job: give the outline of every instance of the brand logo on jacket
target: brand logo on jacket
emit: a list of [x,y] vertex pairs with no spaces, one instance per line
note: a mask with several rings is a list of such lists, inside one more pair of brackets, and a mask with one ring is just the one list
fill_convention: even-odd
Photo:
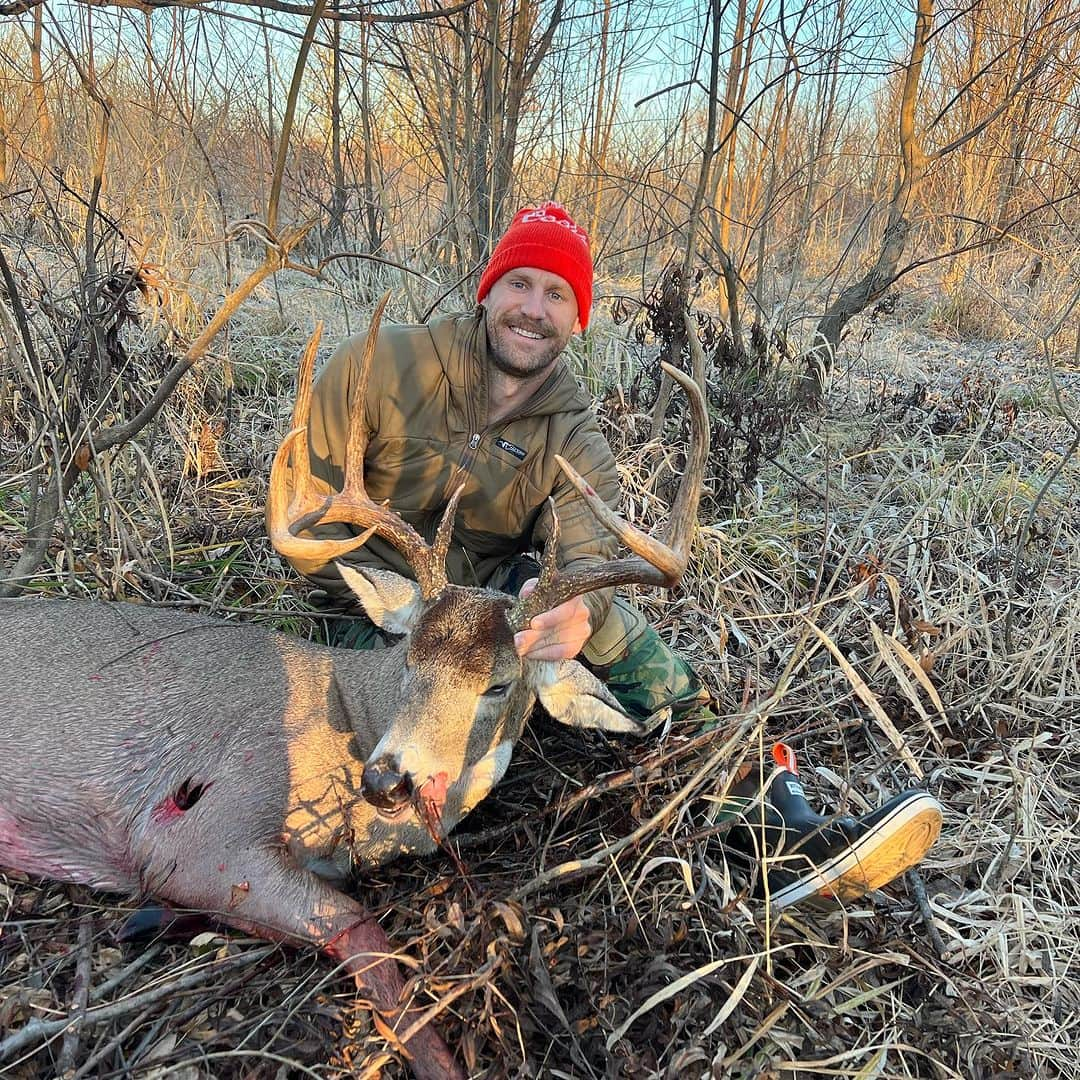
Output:
[[527,455],[526,450],[502,438],[496,438],[494,441],[496,446],[500,449],[512,455],[519,460],[524,460]]

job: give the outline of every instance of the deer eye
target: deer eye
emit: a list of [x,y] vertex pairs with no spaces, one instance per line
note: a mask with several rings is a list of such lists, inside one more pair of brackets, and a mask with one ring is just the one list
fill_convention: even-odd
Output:
[[506,696],[512,684],[510,683],[498,683],[491,686],[486,690],[482,696],[493,699],[499,699]]

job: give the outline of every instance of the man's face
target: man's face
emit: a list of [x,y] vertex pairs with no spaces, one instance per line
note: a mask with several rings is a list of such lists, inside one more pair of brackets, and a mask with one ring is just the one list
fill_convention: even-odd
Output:
[[527,378],[548,369],[567,345],[572,334],[580,330],[576,297],[568,282],[559,275],[535,268],[523,267],[509,271],[496,281],[483,301],[490,356],[497,369],[512,377]]

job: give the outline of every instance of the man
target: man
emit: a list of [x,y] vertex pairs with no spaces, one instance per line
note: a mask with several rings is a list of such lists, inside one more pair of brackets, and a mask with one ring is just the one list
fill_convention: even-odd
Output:
[[[369,434],[364,479],[369,496],[390,506],[430,540],[452,490],[465,481],[447,565],[449,581],[519,593],[530,588],[538,567],[531,554],[542,547],[551,532],[550,496],[559,518],[558,564],[564,569],[615,557],[616,542],[596,521],[555,462],[556,453],[567,459],[612,508],[619,507],[617,466],[584,393],[560,358],[572,335],[586,329],[591,310],[593,270],[587,235],[557,203],[520,210],[496,247],[479,283],[475,312],[437,317],[424,326],[384,326],[380,332],[364,403]],[[906,792],[864,819],[825,819],[811,812],[799,786],[792,753],[783,747],[770,776],[748,769],[721,810],[735,821],[732,842],[751,856],[799,847],[799,858],[776,863],[761,881],[774,903],[786,904],[823,891],[851,897],[881,885],[918,861],[937,836],[941,810],[925,792]],[[610,591],[593,592],[536,617],[514,640],[520,655],[547,661],[579,657],[607,684],[626,712],[644,721],[668,709],[677,717],[702,710],[709,696],[686,662],[669,648],[634,607]],[[363,335],[340,344],[315,386],[309,432],[313,473],[340,490],[354,379],[364,340]],[[385,644],[382,633],[360,611],[333,566],[296,565],[321,588],[324,602],[352,615],[332,627],[332,644],[369,649]],[[413,576],[397,550],[375,537],[346,558]],[[348,532],[348,526],[325,526],[320,535]]]

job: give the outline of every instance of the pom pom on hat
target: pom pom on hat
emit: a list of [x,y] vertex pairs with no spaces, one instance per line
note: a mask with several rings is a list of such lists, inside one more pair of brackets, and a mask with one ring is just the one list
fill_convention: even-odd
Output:
[[531,267],[556,274],[566,280],[574,292],[578,307],[578,317],[583,330],[587,325],[592,307],[593,268],[588,238],[584,229],[577,225],[562,206],[553,202],[546,202],[534,208],[527,207],[519,211],[498,243],[480,280],[477,295],[478,302],[484,299],[496,281],[511,270],[521,267]]

